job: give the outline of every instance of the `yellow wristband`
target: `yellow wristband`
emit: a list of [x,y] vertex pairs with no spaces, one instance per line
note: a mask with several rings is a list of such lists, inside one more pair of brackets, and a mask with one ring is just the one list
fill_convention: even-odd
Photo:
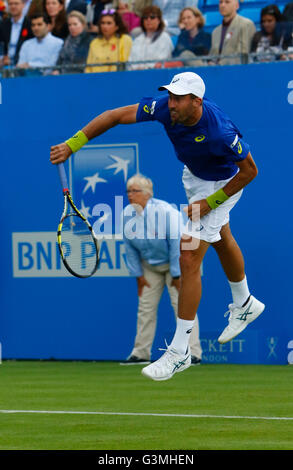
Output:
[[213,194],[207,197],[206,200],[211,209],[215,209],[218,207],[229,198],[222,189],[220,189]]
[[76,152],[88,142],[88,138],[86,136],[83,131],[78,131],[74,136],[64,142],[70,147],[70,148],[74,154]]

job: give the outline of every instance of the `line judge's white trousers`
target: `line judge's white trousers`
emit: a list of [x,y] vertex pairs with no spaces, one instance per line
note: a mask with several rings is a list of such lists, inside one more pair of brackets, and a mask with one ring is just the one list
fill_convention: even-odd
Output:
[[[178,290],[173,286],[171,286],[172,278],[169,269],[169,264],[157,266],[153,266],[143,261],[143,274],[151,287],[144,286],[142,294],[139,299],[137,318],[137,329],[134,347],[131,354],[143,359],[150,359],[151,349],[154,339],[157,321],[157,313],[158,307],[165,285],[167,286],[172,306],[175,314],[175,318],[177,318],[178,306]],[[201,359],[202,355],[202,351],[199,338],[199,325],[197,315],[196,315],[193,329],[190,335],[190,342],[191,354]]]

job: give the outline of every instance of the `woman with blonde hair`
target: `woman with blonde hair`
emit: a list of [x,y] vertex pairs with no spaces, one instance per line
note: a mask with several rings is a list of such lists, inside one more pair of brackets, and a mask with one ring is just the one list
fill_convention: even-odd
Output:
[[[99,32],[98,37],[91,42],[87,59],[87,64],[100,64],[127,62],[132,46],[132,39],[127,33],[127,28],[118,12],[114,9],[104,9],[99,17],[98,26]],[[117,65],[100,65],[92,66],[88,65],[85,70],[86,73],[91,73],[111,71],[117,71]]]
[[[85,64],[87,59],[89,47],[92,40],[92,37],[86,30],[87,25],[86,18],[81,12],[72,10],[67,17],[67,21],[70,35],[66,38],[58,57],[57,66],[65,66],[54,73],[81,73],[85,70],[83,66],[77,67],[78,64]],[[72,68],[68,66],[73,65]]]
[[211,34],[203,30],[205,22],[203,15],[199,9],[195,7],[187,7],[181,11],[178,22],[181,29],[181,32],[178,38],[176,46],[173,52],[173,56],[182,58],[187,57],[201,56],[208,55],[211,45]]

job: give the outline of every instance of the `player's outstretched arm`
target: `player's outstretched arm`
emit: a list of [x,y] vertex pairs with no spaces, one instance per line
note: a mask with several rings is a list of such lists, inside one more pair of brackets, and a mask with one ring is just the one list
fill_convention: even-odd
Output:
[[90,140],[100,135],[119,124],[131,124],[136,122],[136,117],[138,106],[137,104],[127,106],[105,111],[91,121],[81,130],[76,133],[73,137],[62,143],[51,147],[50,159],[53,164],[57,164],[66,161],[71,154],[77,151]]
[[88,139],[89,140],[102,134],[111,128],[119,124],[131,124],[136,122],[136,116],[138,107],[138,103],[134,105],[131,105],[106,111],[101,114],[95,118],[85,126],[82,130]]

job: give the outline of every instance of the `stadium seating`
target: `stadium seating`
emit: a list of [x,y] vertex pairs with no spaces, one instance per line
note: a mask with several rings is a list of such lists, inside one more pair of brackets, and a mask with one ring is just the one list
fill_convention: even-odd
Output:
[[260,24],[260,15],[261,7],[257,8],[253,7],[254,8],[241,7],[238,11],[239,15],[244,16],[242,17],[248,18],[254,22],[256,26]]
[[218,10],[219,0],[206,0],[204,5],[204,9],[208,9],[208,7],[215,8],[215,10]]
[[205,30],[209,32],[210,32],[217,26],[222,22],[222,17],[219,11],[206,11],[208,12],[204,13],[205,21]]
[[174,35],[172,35],[171,38],[172,42],[174,46],[175,48],[178,40],[178,36]]

